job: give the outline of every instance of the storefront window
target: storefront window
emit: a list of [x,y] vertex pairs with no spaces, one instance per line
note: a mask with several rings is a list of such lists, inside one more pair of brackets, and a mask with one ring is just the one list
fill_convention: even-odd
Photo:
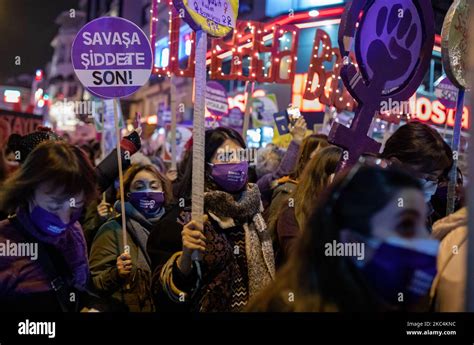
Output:
[[161,49],[160,67],[167,67],[169,63],[169,49],[168,47]]
[[344,3],[344,0],[298,0],[298,9],[306,9],[310,8],[317,7],[332,5],[336,5]]

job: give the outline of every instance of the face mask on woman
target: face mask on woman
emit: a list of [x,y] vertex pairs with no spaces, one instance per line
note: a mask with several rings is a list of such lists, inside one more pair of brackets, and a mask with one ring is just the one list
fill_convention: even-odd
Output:
[[55,214],[39,206],[35,206],[30,214],[32,221],[36,226],[40,230],[45,234],[53,236],[57,236],[63,233],[66,229],[79,220],[82,212],[82,208],[74,210],[71,215],[70,223],[65,223]]
[[164,193],[150,190],[145,190],[147,191],[131,192],[129,195],[129,202],[141,213],[147,217],[154,216],[162,207],[164,203]]
[[432,181],[424,179],[419,179],[420,183],[422,184],[424,197],[425,203],[428,203],[436,192],[438,184],[436,181]]
[[244,161],[239,163],[214,164],[210,164],[212,167],[211,176],[214,182],[226,192],[233,193],[239,191],[246,185],[248,176],[248,161]]
[[436,267],[439,241],[432,239],[415,239],[411,240],[398,237],[391,237],[383,241],[379,241],[369,240],[369,246],[376,248],[373,257],[364,265],[359,268],[372,288],[388,303],[392,305],[403,304],[416,304],[420,299],[428,294],[437,271]]

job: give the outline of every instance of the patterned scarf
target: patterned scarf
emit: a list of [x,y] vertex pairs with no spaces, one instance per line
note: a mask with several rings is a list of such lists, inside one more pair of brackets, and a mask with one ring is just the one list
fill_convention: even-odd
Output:
[[[275,271],[273,250],[271,239],[267,231],[265,222],[262,215],[263,207],[261,202],[259,188],[254,184],[249,184],[246,190],[237,196],[221,191],[210,191],[205,193],[205,210],[219,225],[224,230],[240,225],[244,228],[243,241],[236,240],[245,246],[245,251],[248,270],[248,294],[250,299],[273,280]],[[241,287],[235,286],[233,290],[236,294]],[[235,303],[239,303],[234,293],[233,300]]]

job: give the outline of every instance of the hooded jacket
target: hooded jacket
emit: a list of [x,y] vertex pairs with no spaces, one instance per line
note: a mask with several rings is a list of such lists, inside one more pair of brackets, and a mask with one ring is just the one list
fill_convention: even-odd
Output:
[[436,222],[433,226],[432,236],[441,241],[439,251],[437,265],[438,273],[434,280],[430,294],[433,301],[435,310],[441,312],[460,312],[464,311],[465,305],[465,288],[467,271],[466,267],[467,243],[468,230],[467,225],[468,216],[466,206],[458,211]]

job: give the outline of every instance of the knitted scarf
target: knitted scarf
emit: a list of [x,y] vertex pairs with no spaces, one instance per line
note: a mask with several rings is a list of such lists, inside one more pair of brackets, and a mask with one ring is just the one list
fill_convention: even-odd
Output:
[[248,289],[250,299],[273,280],[275,271],[273,250],[271,239],[266,229],[266,225],[262,215],[263,207],[261,202],[259,188],[254,184],[248,184],[247,189],[238,196],[221,191],[209,191],[205,193],[205,210],[219,225],[223,230],[240,225],[244,228],[245,249],[248,271]]
[[[125,209],[127,217],[127,231],[139,249],[137,260],[134,264],[137,267],[135,276],[133,278],[133,284],[136,288],[135,292],[139,303],[140,310],[147,311],[153,304],[151,296],[151,276],[150,259],[146,250],[146,246],[150,230],[161,218],[164,213],[164,208],[160,209],[155,218],[147,218],[135,208],[133,206],[130,202],[125,202]],[[117,201],[114,206],[115,210],[120,213],[121,207],[120,201]]]

